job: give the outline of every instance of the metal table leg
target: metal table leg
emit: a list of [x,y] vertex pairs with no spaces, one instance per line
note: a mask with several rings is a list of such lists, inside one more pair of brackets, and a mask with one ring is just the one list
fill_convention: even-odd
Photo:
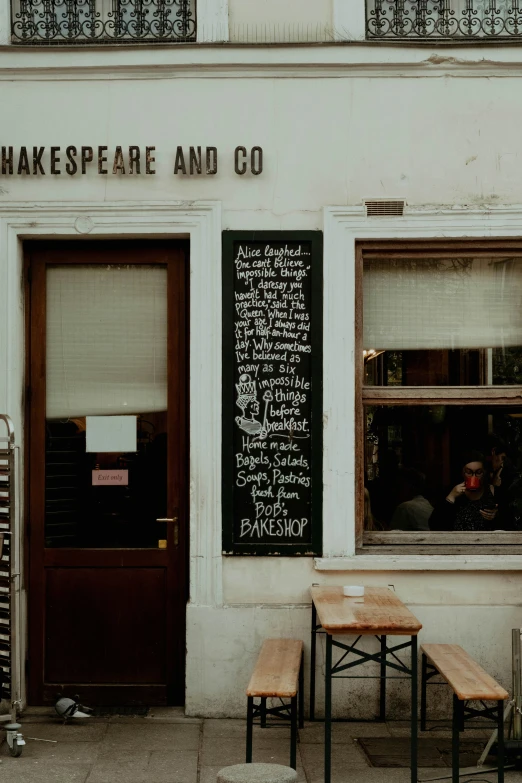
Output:
[[386,719],[386,662],[387,642],[387,638],[385,635],[381,635],[380,640],[381,652],[380,675],[380,700],[379,719],[384,722]]
[[462,704],[459,700],[456,694],[453,694],[453,701],[452,734],[452,783],[459,783],[459,744],[462,719],[461,714],[462,708]]
[[417,658],[418,654],[417,647],[417,636],[412,636],[411,639],[411,783],[417,783],[418,732],[417,704],[418,692],[418,677],[417,666],[418,662]]
[[504,702],[499,700],[497,703],[498,713],[498,719],[497,750],[497,762],[498,772],[497,777],[498,783],[504,783]]
[[310,719],[311,721],[315,720],[315,689],[316,667],[316,643],[317,635],[315,630],[317,621],[316,610],[314,603],[312,602],[311,638],[311,656],[310,665],[311,669],[310,674]]
[[331,779],[331,723],[332,701],[332,634],[326,633],[326,652],[325,675],[325,745],[324,768],[324,779],[325,783],[330,783]]

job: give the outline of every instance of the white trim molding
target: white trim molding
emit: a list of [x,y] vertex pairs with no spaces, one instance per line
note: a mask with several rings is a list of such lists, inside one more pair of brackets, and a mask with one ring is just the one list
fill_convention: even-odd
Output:
[[496,571],[500,572],[511,571],[522,571],[522,555],[456,555],[452,556],[436,555],[391,555],[355,555],[351,557],[323,558],[316,558],[314,563],[316,571],[358,571],[363,572],[398,571],[402,572],[415,571],[431,572],[438,571]]
[[23,433],[24,335],[22,269],[22,239],[72,238],[77,239],[190,237],[190,597],[190,603],[207,606],[222,605],[221,533],[221,203],[201,202],[103,203],[78,203],[54,202],[43,205],[13,204],[0,206],[0,410],[11,415],[18,433]]
[[197,43],[229,42],[229,19],[228,0],[197,0],[196,5],[197,37]]
[[522,205],[507,208],[453,209],[430,208],[408,209],[403,217],[367,218],[363,207],[326,207],[324,211],[324,309],[323,352],[324,445],[323,470],[323,557],[315,561],[318,570],[407,570],[430,569],[430,562],[438,570],[460,570],[464,568],[475,570],[506,570],[522,570],[522,557],[488,556],[404,556],[355,555],[355,460],[360,457],[355,438],[354,406],[355,402],[355,310],[354,291],[355,269],[355,243],[359,240],[399,239],[472,238],[500,239],[522,237]]

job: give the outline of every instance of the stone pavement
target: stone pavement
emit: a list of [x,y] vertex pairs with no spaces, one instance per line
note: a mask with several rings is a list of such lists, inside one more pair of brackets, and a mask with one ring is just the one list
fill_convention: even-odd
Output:
[[[48,708],[33,708],[21,720],[27,743],[21,757],[16,759],[10,757],[5,743],[0,746],[0,783],[215,783],[218,770],[227,765],[244,762],[245,740],[245,722],[240,720],[185,718],[180,708],[152,708],[146,717],[126,717],[94,718],[63,725]],[[407,737],[407,723],[390,722],[386,724],[335,723],[333,729],[332,783],[409,783],[409,769],[370,767],[362,750],[353,738],[368,736]],[[300,734],[298,750],[298,780],[302,783],[322,783],[323,767],[323,726],[319,723],[306,723]],[[288,764],[289,752],[289,730],[285,727],[254,729],[254,761]],[[506,783],[522,783],[522,773],[510,772],[506,774]],[[475,781],[496,782],[496,773],[483,773]],[[431,731],[430,736],[450,736],[448,732]],[[421,779],[432,772],[424,767],[420,772]],[[470,736],[488,737],[487,732],[474,732]],[[432,773],[442,773],[440,767]]]

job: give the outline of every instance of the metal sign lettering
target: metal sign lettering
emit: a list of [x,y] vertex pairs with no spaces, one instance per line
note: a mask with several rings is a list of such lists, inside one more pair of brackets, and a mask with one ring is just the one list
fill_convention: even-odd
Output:
[[[45,176],[49,174],[55,176],[66,174],[71,176],[88,174],[92,172],[102,175],[156,175],[159,162],[156,146],[141,147],[132,145],[127,147],[117,146],[114,149],[104,145],[94,146],[80,146],[70,145],[65,147],[55,146],[48,147],[40,146],[27,147],[1,146],[0,167],[0,176]],[[178,146],[171,157],[169,167],[172,174],[183,177],[204,175],[213,176],[218,173],[218,148],[214,146],[192,146],[185,148]],[[263,172],[263,149],[259,146],[250,147],[238,146],[234,151],[228,154],[228,167],[241,177],[247,174],[257,176]]]

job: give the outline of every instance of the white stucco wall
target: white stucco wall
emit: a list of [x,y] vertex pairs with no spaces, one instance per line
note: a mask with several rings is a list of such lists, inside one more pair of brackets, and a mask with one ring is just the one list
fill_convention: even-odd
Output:
[[[435,204],[435,209],[453,211],[484,210],[484,236],[489,229],[486,216],[505,206],[522,204],[522,156],[518,137],[522,120],[521,65],[516,48],[444,50],[444,56],[429,49],[356,47],[324,49],[197,50],[17,51],[0,50],[0,94],[2,110],[0,145],[91,146],[156,146],[156,175],[99,176],[93,168],[86,176],[0,177],[0,209],[10,209],[14,217],[29,209],[42,236],[51,231],[37,221],[46,204],[96,204],[101,215],[104,203],[118,202],[124,215],[127,203],[179,202],[180,209],[197,201],[222,203],[222,229],[322,229],[324,206],[358,206],[368,197],[404,198],[411,207]],[[188,614],[187,657],[187,710],[190,714],[239,715],[244,712],[244,688],[263,637],[283,634],[308,639],[310,618],[308,588],[312,582],[391,585],[424,624],[421,641],[454,641],[463,644],[495,676],[510,687],[510,629],[521,625],[522,563],[504,572],[502,560],[492,557],[487,570],[445,563],[445,571],[381,564],[359,570],[353,560],[340,571],[315,570],[313,559],[225,558],[209,554],[200,509],[205,505],[207,487],[194,483],[191,528],[198,541]],[[9,262],[11,234],[0,234],[0,405],[20,423],[23,359],[22,317],[18,299],[18,320],[8,319],[13,297],[20,297],[19,270]],[[176,145],[215,145],[220,153],[217,176],[175,177],[172,172]],[[233,150],[238,145],[264,147],[264,174],[240,177],[233,172]],[[376,704],[376,687],[370,681],[336,697],[336,711],[345,712],[367,692],[366,717]],[[398,686],[391,686],[391,710],[400,715],[405,695]],[[350,361],[339,369],[339,383],[353,387]],[[349,478],[345,481],[348,515],[354,491]],[[107,233],[117,234],[117,215]],[[333,524],[329,514],[324,529]],[[219,522],[219,507],[212,516]]]

